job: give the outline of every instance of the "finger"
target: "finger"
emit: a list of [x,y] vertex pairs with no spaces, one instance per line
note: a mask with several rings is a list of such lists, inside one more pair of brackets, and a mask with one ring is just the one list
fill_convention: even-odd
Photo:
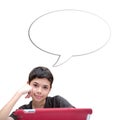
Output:
[[29,93],[24,97],[26,98],[30,98],[31,96],[31,92],[27,92]]

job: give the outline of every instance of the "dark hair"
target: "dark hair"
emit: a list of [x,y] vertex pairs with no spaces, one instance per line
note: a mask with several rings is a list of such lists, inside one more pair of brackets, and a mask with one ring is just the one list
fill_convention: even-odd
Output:
[[36,78],[44,78],[48,79],[49,82],[50,80],[50,86],[52,87],[53,80],[53,76],[51,72],[48,68],[39,66],[39,67],[34,68],[29,74],[29,78],[28,79],[29,85],[31,81]]

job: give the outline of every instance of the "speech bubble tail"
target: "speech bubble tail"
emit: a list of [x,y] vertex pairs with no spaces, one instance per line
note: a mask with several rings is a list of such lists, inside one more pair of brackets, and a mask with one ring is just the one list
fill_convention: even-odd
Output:
[[72,56],[68,55],[70,56],[66,55],[62,56],[64,55],[60,56],[62,55],[60,55],[57,60],[53,66],[54,67],[55,67],[59,66],[67,62]]

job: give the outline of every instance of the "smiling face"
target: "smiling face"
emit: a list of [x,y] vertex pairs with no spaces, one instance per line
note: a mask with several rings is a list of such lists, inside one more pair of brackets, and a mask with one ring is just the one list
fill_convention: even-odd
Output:
[[33,79],[30,83],[31,88],[32,86],[31,96],[33,100],[33,103],[39,103],[39,105],[43,103],[45,103],[46,98],[48,95],[51,89],[50,83],[51,82],[47,80],[49,79],[43,78],[37,78]]

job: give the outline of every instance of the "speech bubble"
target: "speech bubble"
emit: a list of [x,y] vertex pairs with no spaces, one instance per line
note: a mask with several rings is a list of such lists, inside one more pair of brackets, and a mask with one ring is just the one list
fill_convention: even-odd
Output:
[[109,24],[101,17],[97,15],[96,14],[81,10],[66,9],[64,10],[60,10],[52,11],[42,15],[33,21],[29,28],[28,33],[31,42],[39,49],[43,51],[53,55],[57,55],[58,57],[57,61],[55,62],[53,66],[58,66],[63,64],[68,61],[71,57],[80,56],[86,55],[97,51],[104,47],[108,42],[110,38],[111,32]]

